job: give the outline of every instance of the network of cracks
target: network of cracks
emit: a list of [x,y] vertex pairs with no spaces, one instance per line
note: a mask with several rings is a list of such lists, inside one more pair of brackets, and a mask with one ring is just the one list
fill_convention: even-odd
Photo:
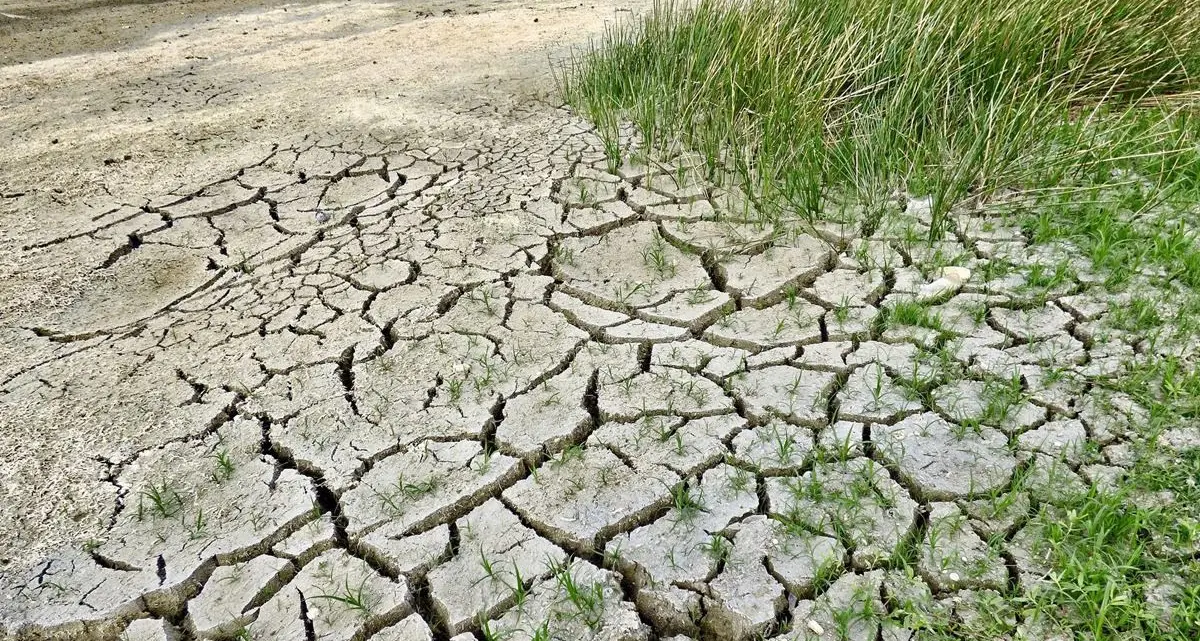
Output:
[[[0,588],[0,630],[18,638],[361,639],[919,639],[896,612],[931,612],[964,622],[985,615],[998,597],[1035,589],[1048,571],[1031,514],[1077,488],[1114,482],[1130,462],[1129,434],[1145,409],[1090,382],[1155,349],[1107,322],[1110,305],[1084,264],[1047,287],[1035,282],[1067,249],[1029,246],[1020,229],[963,215],[943,240],[928,243],[928,212],[919,201],[900,202],[885,218],[867,222],[763,225],[736,193],[707,185],[689,157],[611,168],[598,139],[564,111],[535,133],[434,148],[308,140],[288,144],[219,182],[104,211],[87,228],[42,243],[89,242],[102,249],[96,269],[118,270],[142,257],[151,287],[191,283],[152,314],[113,328],[31,328],[55,353],[2,381],[0,399],[36,403],[96,385],[117,396],[133,381],[154,379],[154,394],[129,401],[144,407],[145,441],[104,461],[115,500],[104,536],[56,553]],[[948,264],[967,267],[971,276],[930,292]],[[203,266],[193,275],[152,272],[184,257]],[[79,378],[99,369],[120,371],[112,380]]]

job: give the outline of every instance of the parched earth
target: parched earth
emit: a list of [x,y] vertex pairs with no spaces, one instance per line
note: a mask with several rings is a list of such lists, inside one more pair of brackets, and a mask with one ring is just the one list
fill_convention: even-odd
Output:
[[[497,6],[478,14],[402,18],[386,5],[317,5],[213,17],[216,32],[187,49],[174,34],[110,54],[86,53],[0,69],[0,91],[22,86],[30,98],[0,119],[14,143],[3,161],[6,278],[0,396],[3,497],[0,519],[0,634],[21,638],[232,639],[711,639],[912,639],[912,629],[874,613],[927,610],[966,621],[984,616],[997,596],[1035,589],[1048,572],[1029,515],[1067,490],[1115,480],[1131,462],[1131,428],[1146,410],[1090,382],[1160,348],[1114,326],[1099,279],[1064,248],[1030,248],[1020,229],[962,216],[948,239],[929,246],[925,202],[901,199],[885,221],[762,226],[744,198],[701,181],[688,156],[612,166],[587,124],[549,100],[546,55],[598,31],[615,7]],[[274,49],[230,52],[228,37],[247,22],[277,38]],[[172,82],[132,82],[148,73],[122,66],[152,58],[175,68]],[[1075,274],[1046,287],[1043,271],[1067,256]],[[96,98],[121,86],[129,98],[115,117]],[[368,88],[394,93],[401,114],[390,120]],[[81,135],[76,143],[42,141],[59,127]],[[506,51],[513,58],[484,74],[475,66]],[[538,18],[541,31],[500,33]],[[73,84],[73,98],[49,93],[68,80]]]

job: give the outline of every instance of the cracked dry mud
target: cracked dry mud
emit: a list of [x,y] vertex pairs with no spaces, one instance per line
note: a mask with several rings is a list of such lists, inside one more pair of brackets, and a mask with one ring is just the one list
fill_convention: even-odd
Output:
[[[1033,505],[1053,504],[1064,486],[1120,475],[1138,405],[1089,386],[1116,355],[1158,350],[1107,326],[1105,293],[1083,278],[1037,299],[1020,271],[1045,260],[1019,232],[964,217],[936,252],[904,240],[928,222],[899,208],[885,224],[760,226],[734,193],[681,177],[687,157],[610,168],[599,140],[577,116],[541,102],[524,100],[484,123],[459,123],[459,134],[413,141],[311,134],[278,140],[258,157],[209,180],[109,202],[25,242],[25,252],[75,251],[98,286],[64,307],[0,331],[24,356],[5,362],[0,380],[0,418],[48,440],[67,421],[88,435],[74,444],[69,502],[38,499],[4,515],[6,563],[0,567],[0,635],[30,638],[459,639],[501,632],[513,638],[910,639],[914,632],[893,620],[843,619],[845,611],[936,611],[967,619],[998,593],[1036,589],[1045,572],[1026,524]],[[962,290],[933,302],[940,329],[892,319],[948,261],[977,272]],[[36,477],[9,495],[47,492]],[[1013,270],[988,277],[997,261]]]

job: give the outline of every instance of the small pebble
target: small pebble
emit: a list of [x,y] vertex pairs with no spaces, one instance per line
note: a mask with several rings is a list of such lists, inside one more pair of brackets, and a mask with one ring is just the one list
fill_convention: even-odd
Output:
[[322,224],[326,223],[330,220],[330,216],[326,212],[322,211],[317,211],[315,215],[315,219],[318,224]]
[[822,635],[824,631],[823,627],[816,621],[811,619],[807,621],[807,626],[813,633],[818,635]]

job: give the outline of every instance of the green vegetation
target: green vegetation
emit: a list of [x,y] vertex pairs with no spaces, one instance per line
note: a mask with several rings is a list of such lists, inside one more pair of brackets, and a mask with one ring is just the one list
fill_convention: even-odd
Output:
[[[1053,222],[1080,213],[1091,218],[1093,198],[1078,198],[1080,190],[1120,186],[1124,207],[1142,208],[1200,187],[1200,135],[1189,95],[1200,77],[1200,6],[1193,0],[1087,0],[1070,4],[1053,0],[751,0],[747,2],[703,0],[690,6],[661,3],[642,20],[611,29],[599,47],[564,68],[559,81],[567,100],[596,123],[608,150],[619,153],[618,124],[627,120],[637,125],[642,152],[667,149],[678,143],[701,154],[711,179],[731,179],[749,192],[761,215],[773,218],[789,213],[824,219],[845,208],[880,216],[896,190],[930,197],[931,235],[943,233],[950,210],[968,197],[978,202],[1015,187],[1050,208]],[[1199,276],[1194,258],[1179,270]]]
[[376,605],[379,598],[371,594],[367,586],[367,580],[365,576],[358,585],[354,586],[347,577],[333,592],[310,596],[309,600],[325,600],[342,606],[348,610],[364,617],[369,616]]
[[[1014,227],[1047,258],[999,254],[975,266],[978,281],[1023,278],[1032,308],[1088,286],[1115,295],[1108,313],[1088,330],[1095,345],[1106,344],[1108,331],[1132,335],[1142,343],[1115,372],[1089,375],[1086,394],[1120,392],[1147,408],[1149,416],[1131,421],[1135,462],[1115,489],[1096,484],[1085,492],[1035,502],[1021,521],[1047,574],[1041,581],[1015,583],[997,597],[995,621],[909,620],[929,638],[986,639],[1016,637],[1019,624],[1065,626],[1078,639],[1200,639],[1200,450],[1157,448],[1155,438],[1164,430],[1195,424],[1200,412],[1200,381],[1194,344],[1200,323],[1200,0],[700,0],[688,4],[660,3],[643,17],[611,29],[596,46],[561,69],[558,82],[567,102],[594,123],[612,163],[658,164],[681,184],[687,171],[703,171],[705,180],[746,196],[747,207],[721,213],[787,229],[793,220],[830,220],[854,223],[866,236],[880,230],[921,264],[918,244],[936,244],[970,215],[981,228]],[[1006,424],[1031,385],[1016,378],[987,380],[982,415],[962,420],[963,430]],[[949,333],[939,311],[903,300],[886,306],[876,329],[909,326]],[[794,487],[798,497],[825,494],[816,477]],[[933,386],[914,375],[904,388],[915,396],[927,395]],[[1055,361],[1043,383],[1060,383],[1070,364]],[[968,310],[976,326],[988,322],[987,305]],[[997,550],[1013,544],[1011,535],[988,541]],[[894,568],[912,572],[911,559],[897,558]],[[873,393],[884,394],[881,369]]]

